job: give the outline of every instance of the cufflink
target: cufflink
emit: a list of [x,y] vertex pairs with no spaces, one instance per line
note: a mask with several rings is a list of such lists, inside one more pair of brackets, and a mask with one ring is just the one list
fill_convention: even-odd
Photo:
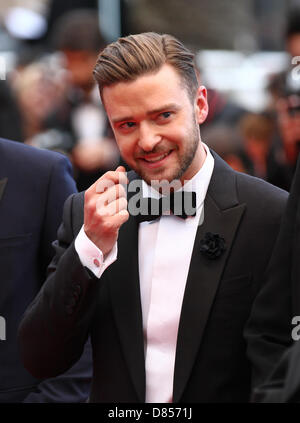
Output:
[[100,263],[98,259],[94,259],[93,262],[95,266],[99,268],[100,267]]

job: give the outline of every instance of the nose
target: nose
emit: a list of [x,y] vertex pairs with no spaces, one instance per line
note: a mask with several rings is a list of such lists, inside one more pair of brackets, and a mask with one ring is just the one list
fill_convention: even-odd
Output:
[[141,149],[148,152],[153,150],[157,144],[161,141],[161,137],[157,132],[150,124],[142,123],[140,124],[139,133],[139,137],[138,144]]

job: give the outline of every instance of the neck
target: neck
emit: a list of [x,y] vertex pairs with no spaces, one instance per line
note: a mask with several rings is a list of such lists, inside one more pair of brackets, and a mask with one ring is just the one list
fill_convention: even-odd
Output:
[[189,180],[193,178],[198,172],[202,167],[205,161],[207,155],[206,150],[201,140],[200,140],[194,157],[192,162],[187,170],[180,179],[180,180],[183,186],[184,182]]

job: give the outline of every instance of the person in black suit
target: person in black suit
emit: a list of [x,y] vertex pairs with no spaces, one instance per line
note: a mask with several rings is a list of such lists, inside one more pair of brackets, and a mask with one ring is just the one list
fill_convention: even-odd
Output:
[[38,292],[45,278],[47,266],[55,254],[51,244],[55,237],[60,222],[64,202],[68,196],[77,191],[71,175],[71,167],[69,161],[62,155],[41,150],[16,142],[0,139],[0,264],[1,268],[0,301],[1,330],[0,343],[0,402],[83,402],[88,398],[91,379],[91,357],[88,345],[85,349],[84,354],[78,363],[66,373],[56,378],[45,380],[33,377],[24,368],[20,359],[17,342],[17,327],[26,308]]
[[[287,193],[261,180],[234,171],[201,141],[199,126],[206,118],[208,110],[205,87],[199,86],[191,53],[173,36],[145,33],[122,38],[108,46],[99,54],[94,73],[106,111],[123,158],[133,170],[126,175],[124,167],[106,173],[86,191],[71,196],[65,204],[63,219],[55,245],[56,255],[49,267],[49,275],[39,294],[28,308],[19,328],[19,338],[24,365],[35,377],[53,377],[65,371],[76,362],[90,333],[93,350],[93,379],[90,402],[244,402],[249,399],[251,386],[251,364],[246,355],[246,344],[243,333],[253,302],[264,281],[263,276],[272,252],[286,200]],[[145,214],[149,200],[151,204],[150,214]]]
[[257,385],[253,392],[252,401],[257,402],[300,402],[299,370],[300,358],[299,330],[300,314],[299,258],[300,240],[299,209],[300,187],[300,159],[298,162],[287,205],[282,221],[276,245],[265,278],[267,282],[257,297],[245,332],[248,342],[248,354],[254,365],[254,372],[258,375],[263,374],[269,378],[257,378]]

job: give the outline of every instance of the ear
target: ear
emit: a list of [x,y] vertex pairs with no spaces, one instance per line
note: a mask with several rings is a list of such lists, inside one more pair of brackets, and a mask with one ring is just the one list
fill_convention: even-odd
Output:
[[207,91],[205,87],[201,85],[198,89],[196,97],[196,102],[195,106],[196,116],[198,123],[201,124],[206,120],[208,114],[209,106],[208,108],[207,95]]

